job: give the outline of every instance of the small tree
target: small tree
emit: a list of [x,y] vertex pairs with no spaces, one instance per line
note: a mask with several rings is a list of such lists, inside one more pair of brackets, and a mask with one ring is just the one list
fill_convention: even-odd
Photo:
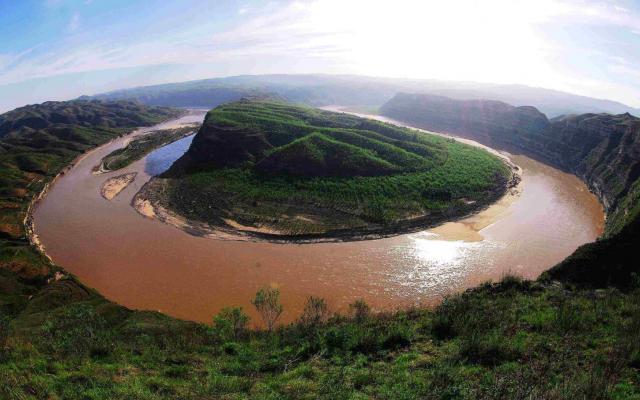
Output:
[[246,326],[250,319],[243,311],[241,307],[224,307],[213,319],[214,327],[218,333],[223,339],[231,339],[236,340],[246,333]]
[[370,308],[368,304],[362,299],[358,299],[353,303],[349,305],[350,311],[356,321],[361,322],[367,319],[370,313]]
[[303,326],[308,327],[313,327],[319,325],[323,323],[327,320],[329,314],[327,305],[325,300],[321,298],[310,296],[307,300],[302,314],[300,318],[300,322]]
[[279,300],[280,292],[278,288],[262,287],[257,293],[252,303],[260,314],[268,329],[271,332],[276,323],[283,311],[283,307]]

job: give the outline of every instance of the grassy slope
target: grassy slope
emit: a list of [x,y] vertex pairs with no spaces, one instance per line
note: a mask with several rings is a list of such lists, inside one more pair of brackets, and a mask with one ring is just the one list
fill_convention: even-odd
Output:
[[198,128],[192,127],[182,127],[184,128],[170,129],[156,131],[146,134],[131,141],[128,145],[123,148],[115,150],[102,159],[102,164],[105,170],[114,171],[123,168],[140,159],[152,151],[182,138],[194,132]]
[[[219,107],[209,113],[190,150],[167,175],[172,177],[168,206],[190,218],[223,225],[222,218],[231,218],[250,226],[268,226],[290,233],[321,233],[333,230],[367,227],[372,224],[392,225],[410,217],[426,215],[452,215],[461,210],[469,211],[502,193],[504,184],[510,172],[503,162],[486,152],[446,139],[361,118],[278,103],[260,102],[240,102]],[[294,219],[296,214],[311,215],[315,223]],[[471,206],[463,200],[477,201]]]
[[46,298],[22,312],[12,323],[11,348],[0,361],[0,397],[10,399],[34,398],[95,399],[309,398],[344,399],[350,398],[407,399],[601,398],[640,399],[640,289],[624,294],[614,289],[599,291],[567,291],[560,285],[546,285],[509,278],[500,284],[484,285],[471,292],[454,296],[432,311],[422,309],[362,317],[334,317],[328,323],[313,327],[298,324],[284,327],[271,334],[261,331],[244,331],[236,338],[215,328],[174,320],[155,313],[131,312],[96,298],[42,311],[37,308],[50,303]]

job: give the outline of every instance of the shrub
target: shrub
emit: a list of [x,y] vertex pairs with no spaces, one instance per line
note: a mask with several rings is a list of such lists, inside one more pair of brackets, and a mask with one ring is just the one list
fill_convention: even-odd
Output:
[[358,299],[353,303],[349,305],[350,312],[354,319],[359,322],[363,322],[369,317],[370,313],[370,308],[368,304],[362,299]]
[[431,330],[433,334],[438,340],[442,340],[449,339],[455,337],[457,333],[454,326],[453,320],[449,314],[443,312],[439,312],[434,315],[431,324]]
[[376,331],[359,324],[348,323],[344,325],[332,326],[323,335],[325,349],[330,353],[345,352],[353,352],[367,354],[374,353],[380,349],[379,339]]
[[414,332],[410,325],[397,323],[391,326],[387,332],[382,340],[381,347],[387,350],[395,350],[401,348],[406,347],[410,345],[412,341],[414,336]]
[[262,287],[257,293],[252,303],[260,314],[268,329],[271,332],[283,311],[283,307],[279,300],[280,292],[278,288]]
[[106,353],[105,348],[108,347],[107,338],[107,327],[106,322],[101,316],[96,313],[94,308],[85,304],[74,304],[64,308],[62,312],[50,316],[45,322],[42,327],[42,334],[48,347],[55,352],[70,356],[84,356],[90,353]]
[[243,311],[241,307],[226,307],[221,310],[219,314],[214,317],[213,322],[216,332],[222,340],[226,340],[230,339],[237,340],[243,336],[246,332],[247,325],[250,318]]
[[328,319],[329,313],[327,305],[325,300],[321,298],[310,296],[307,300],[302,314],[299,321],[304,327],[309,328],[317,326],[324,323]]
[[504,337],[494,333],[486,335],[482,335],[478,333],[475,333],[467,337],[462,340],[460,348],[460,354],[463,359],[471,363],[480,364],[486,366],[494,366],[504,362],[514,360],[517,356],[508,346]]

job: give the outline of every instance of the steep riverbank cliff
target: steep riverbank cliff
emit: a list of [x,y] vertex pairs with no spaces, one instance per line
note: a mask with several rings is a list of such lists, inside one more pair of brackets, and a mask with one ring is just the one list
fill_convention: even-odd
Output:
[[447,132],[473,139],[493,147],[526,155],[574,174],[581,178],[600,199],[607,213],[607,224],[603,239],[583,246],[571,256],[547,273],[549,277],[569,280],[585,285],[601,287],[614,283],[629,285],[638,272],[638,266],[634,259],[633,249],[638,242],[637,228],[640,210],[640,119],[627,113],[618,115],[602,114],[587,114],[562,116],[550,120],[533,107],[516,107],[500,102],[485,100],[456,100],[438,96],[407,94],[400,93],[379,110],[383,115],[427,129]]
[[[575,174],[585,181],[601,200],[608,214],[607,234],[617,233],[638,212],[626,200],[627,196],[637,196],[638,188],[634,184],[640,176],[640,119],[627,114],[614,115],[606,114],[587,114],[562,116],[550,120],[543,114],[533,107],[515,107],[501,102],[486,100],[455,100],[440,96],[405,94],[400,93],[379,110],[382,115],[435,131],[442,131],[470,138],[490,146],[526,155]],[[618,206],[626,208],[621,212],[617,211]]]

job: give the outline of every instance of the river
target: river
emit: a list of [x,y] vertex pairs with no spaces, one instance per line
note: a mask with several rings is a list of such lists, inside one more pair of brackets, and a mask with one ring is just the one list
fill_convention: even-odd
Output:
[[[523,179],[516,194],[507,196],[489,208],[471,217],[422,232],[375,240],[342,243],[282,244],[214,240],[190,235],[178,229],[138,214],[130,205],[133,196],[152,175],[163,171],[188,148],[192,135],[163,148],[119,171],[98,175],[91,172],[102,158],[131,139],[131,135],[106,144],[90,152],[56,182],[34,211],[35,230],[50,257],[57,263],[108,298],[130,308],[156,310],[180,318],[208,322],[223,306],[240,305],[257,321],[250,302],[257,289],[264,285],[279,286],[284,307],[283,321],[291,321],[298,316],[308,295],[324,297],[333,311],[345,312],[353,300],[362,298],[376,310],[387,310],[414,305],[433,305],[447,295],[489,280],[498,280],[508,272],[533,279],[570,254],[580,245],[595,240],[603,231],[604,213],[597,199],[578,178],[523,156],[509,155],[510,159],[523,170]],[[128,172],[138,172],[136,179],[113,200],[107,200],[100,195],[100,188],[107,179]],[[205,112],[193,110],[188,116],[156,126],[135,131],[137,135],[156,129],[202,120]]]

